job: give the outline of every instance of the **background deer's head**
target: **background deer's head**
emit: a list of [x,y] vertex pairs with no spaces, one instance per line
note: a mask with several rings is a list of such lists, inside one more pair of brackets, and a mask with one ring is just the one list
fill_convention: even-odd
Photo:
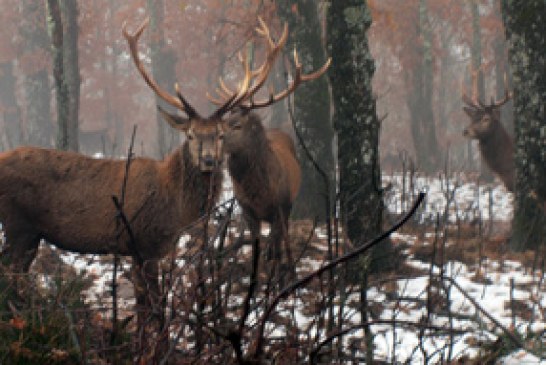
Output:
[[502,100],[496,101],[491,97],[491,104],[486,104],[478,97],[477,76],[478,71],[472,72],[473,90],[470,98],[463,89],[462,101],[467,105],[463,109],[465,113],[469,116],[471,123],[463,131],[463,136],[481,141],[486,141],[493,137],[499,129],[505,130],[500,121],[500,108],[511,99],[511,95],[508,90],[506,83],[506,75],[505,78],[505,95]]

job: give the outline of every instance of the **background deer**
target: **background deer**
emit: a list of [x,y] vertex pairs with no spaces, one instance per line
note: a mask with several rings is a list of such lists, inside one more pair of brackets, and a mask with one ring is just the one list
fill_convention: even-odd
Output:
[[287,40],[288,30],[286,24],[278,43],[273,42],[268,28],[260,18],[258,33],[266,39],[268,51],[264,64],[256,70],[251,70],[245,57],[240,57],[245,69],[244,84],[246,88],[241,87],[238,94],[232,91],[220,79],[219,99],[210,98],[214,102],[220,105],[231,99],[238,100],[238,107],[224,124],[224,151],[228,156],[228,170],[233,182],[234,195],[243,209],[243,215],[249,226],[253,242],[260,234],[260,227],[262,220],[271,224],[270,245],[277,260],[281,259],[281,242],[285,242],[285,249],[289,263],[292,261],[288,241],[288,220],[292,205],[298,193],[301,181],[301,170],[297,160],[295,147],[290,135],[278,129],[265,130],[259,116],[250,111],[268,106],[281,100],[292,93],[303,82],[318,78],[326,71],[330,63],[330,59],[316,72],[309,74],[302,74],[302,66],[294,50],[295,74],[289,86],[284,90],[261,101],[255,101],[254,96],[263,85],[273,64]]
[[463,134],[465,137],[478,140],[478,144],[481,156],[487,165],[494,173],[498,175],[508,190],[514,192],[515,173],[514,156],[514,148],[512,139],[500,121],[500,108],[512,98],[507,87],[505,77],[505,95],[502,100],[496,101],[492,98],[489,106],[478,98],[477,77],[477,72],[472,72],[473,86],[472,97],[468,97],[463,89],[462,101],[468,106],[462,108],[469,117],[471,121],[470,125],[464,129]]

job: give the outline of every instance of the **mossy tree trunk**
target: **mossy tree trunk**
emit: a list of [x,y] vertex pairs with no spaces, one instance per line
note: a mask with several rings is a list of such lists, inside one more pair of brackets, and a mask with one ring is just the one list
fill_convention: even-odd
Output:
[[546,99],[546,23],[544,15],[546,14],[546,0],[528,0],[524,2],[512,0],[502,0],[504,20],[509,47],[509,59],[513,77],[515,139],[516,182],[515,205],[511,246],[515,250],[536,249],[546,244]]
[[371,16],[366,4],[360,0],[353,0],[342,2],[332,2],[328,14],[328,48],[333,61],[329,74],[333,91],[334,123],[338,141],[339,189],[342,217],[349,237],[354,244],[362,243],[380,234],[382,226],[383,204],[380,178],[379,153],[379,140],[380,124],[376,111],[376,101],[372,93],[372,79],[375,69],[374,62],[369,49],[366,33],[371,23]]
[[[313,166],[304,152],[299,148],[299,159],[302,166],[302,187],[293,209],[293,216],[300,218],[318,218],[324,222],[326,208],[324,195],[329,194],[331,203],[334,189],[333,129],[331,125],[330,106],[330,99],[327,78],[323,76],[315,80],[302,84],[296,91],[294,95],[294,111],[295,125],[314,158],[327,176],[328,182],[328,190],[323,179]],[[318,12],[318,2],[305,0],[277,0],[277,12],[282,22],[287,22],[289,29],[289,38],[284,48],[287,55],[292,61],[292,50],[296,47],[305,73],[319,68],[325,63],[326,59],[323,43],[321,39],[321,24]]]

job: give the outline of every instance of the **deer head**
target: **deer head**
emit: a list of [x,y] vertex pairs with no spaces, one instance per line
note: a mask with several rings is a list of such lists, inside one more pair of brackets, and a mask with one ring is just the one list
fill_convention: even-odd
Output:
[[470,117],[471,124],[463,130],[463,136],[482,141],[487,141],[499,128],[503,128],[500,122],[500,108],[511,99],[511,95],[508,90],[506,76],[504,77],[505,89],[505,95],[502,100],[496,101],[491,97],[491,104],[486,104],[478,97],[477,77],[480,70],[472,71],[472,82],[473,84],[472,97],[468,96],[463,87],[462,100],[467,106],[463,107],[464,112]]
[[482,159],[490,169],[498,175],[509,191],[514,191],[515,174],[514,159],[514,149],[512,139],[500,121],[500,107],[510,100],[511,96],[507,88],[506,75],[504,79],[505,89],[505,94],[503,100],[497,101],[491,98],[491,104],[486,104],[478,98],[477,75],[478,70],[472,73],[473,88],[472,97],[468,96],[463,87],[462,100],[466,105],[463,109],[470,118],[471,122],[462,132],[465,137],[478,140],[478,145]]
[[148,73],[140,60],[138,53],[138,41],[149,22],[147,18],[132,35],[128,33],[126,24],[123,25],[122,32],[129,45],[131,56],[134,63],[143,78],[150,88],[155,92],[157,96],[183,113],[185,116],[167,112],[158,105],[159,112],[171,127],[185,134],[191,159],[194,165],[199,167],[202,172],[211,172],[218,166],[222,158],[222,147],[223,133],[220,127],[222,114],[225,112],[220,108],[208,118],[203,117],[196,111],[182,94],[179,85],[175,83],[176,96],[171,94],[158,85]]

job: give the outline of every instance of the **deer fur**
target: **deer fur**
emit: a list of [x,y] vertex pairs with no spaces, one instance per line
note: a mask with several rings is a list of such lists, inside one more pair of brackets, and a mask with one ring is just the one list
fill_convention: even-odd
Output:
[[[29,271],[41,238],[62,249],[75,252],[97,254],[115,253],[123,255],[130,255],[127,232],[116,218],[117,211],[112,201],[112,196],[119,196],[125,173],[126,162],[122,160],[94,159],[76,153],[30,147],[23,147],[0,154],[0,221],[3,225],[6,237],[6,246],[2,253],[2,258],[7,259],[16,271]],[[192,156],[191,144],[187,141],[163,161],[141,158],[132,159],[129,171],[124,210],[131,224],[137,251],[144,260],[160,258],[172,250],[183,228],[198,218],[203,212],[208,201],[209,185],[214,180],[213,202],[218,198],[221,181],[220,174],[207,171],[203,172]]]
[[[179,124],[175,124],[176,115],[167,120],[189,136],[185,143],[162,161],[140,158],[132,160],[128,174],[123,211],[130,224],[135,241],[131,241],[125,226],[117,218],[118,211],[111,198],[115,195],[119,197],[125,175],[126,162],[122,160],[95,159],[76,153],[30,147],[23,147],[0,154],[0,221],[3,226],[6,241],[0,259],[15,272],[27,272],[34,259],[41,239],[63,249],[79,253],[135,255],[129,244],[133,242],[141,262],[133,260],[132,275],[138,312],[139,328],[146,322],[146,313],[159,302],[158,260],[174,249],[183,229],[202,215],[219,196],[222,175],[217,167],[221,152],[217,121],[186,120],[178,119]],[[163,317],[159,311],[160,322]]]
[[281,241],[285,242],[287,257],[291,262],[291,256],[287,240],[288,219],[290,214],[292,205],[300,188],[301,178],[301,170],[297,160],[295,146],[289,135],[278,129],[265,130],[257,114],[244,111],[237,111],[226,121],[224,131],[224,151],[227,155],[227,164],[229,173],[232,179],[234,194],[243,210],[243,214],[249,226],[252,240],[258,239],[260,232],[260,225],[262,221],[270,223],[271,229],[269,238],[276,259],[280,259],[281,253],[280,249]]
[[464,107],[464,111],[470,118],[471,124],[463,130],[463,134],[465,137],[477,140],[480,153],[484,161],[487,165],[502,181],[507,189],[512,192],[514,191],[515,175],[514,152],[514,147],[512,139],[500,121],[500,109],[493,106],[487,106],[482,108]]

